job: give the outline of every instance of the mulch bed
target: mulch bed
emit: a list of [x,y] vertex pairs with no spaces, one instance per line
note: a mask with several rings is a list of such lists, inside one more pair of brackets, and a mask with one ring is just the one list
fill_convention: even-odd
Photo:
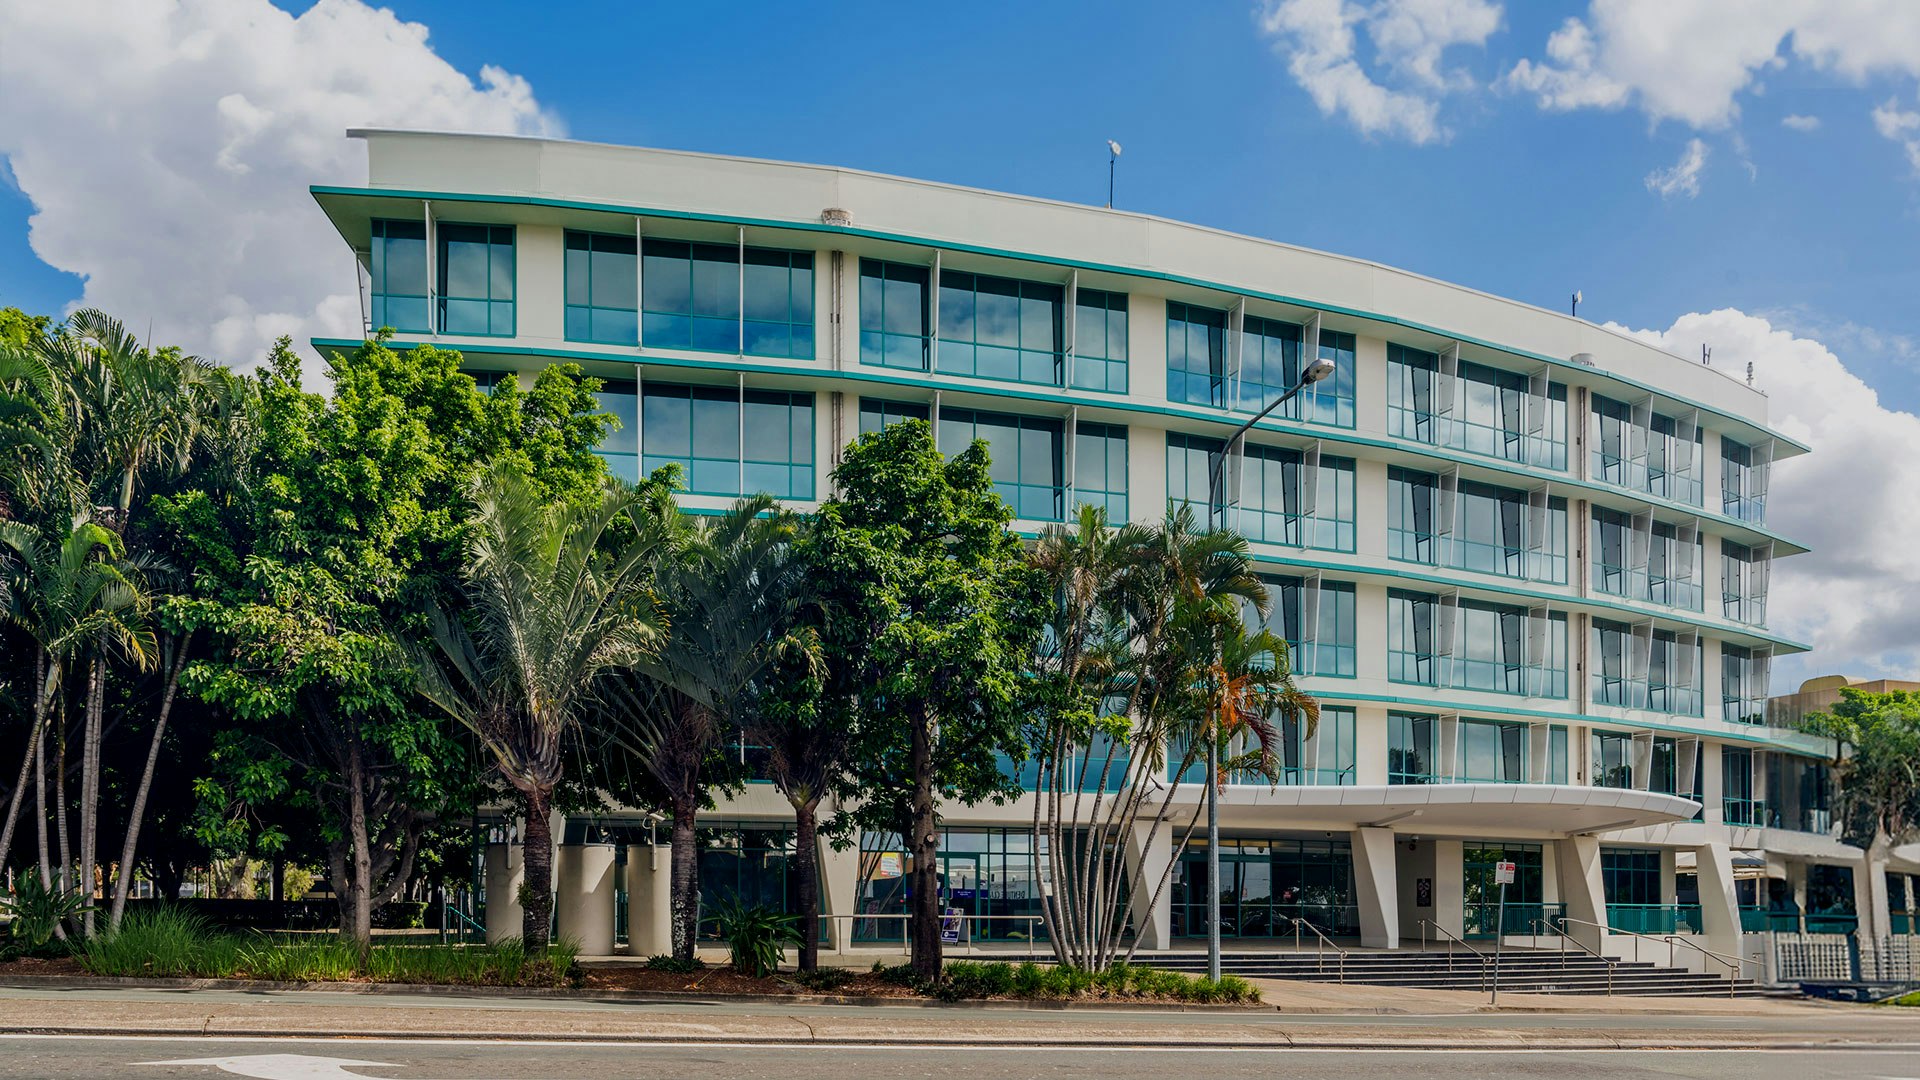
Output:
[[678,973],[648,969],[636,964],[611,964],[607,965],[582,965],[586,989],[727,995],[746,994],[777,995],[823,995],[847,997],[884,997],[908,999],[922,998],[909,988],[882,979],[870,973],[861,972],[832,990],[810,990],[786,974],[763,978],[740,975],[725,967],[712,967],[692,973]]
[[78,961],[71,957],[47,958],[20,957],[0,962],[0,976],[82,976],[86,973]]

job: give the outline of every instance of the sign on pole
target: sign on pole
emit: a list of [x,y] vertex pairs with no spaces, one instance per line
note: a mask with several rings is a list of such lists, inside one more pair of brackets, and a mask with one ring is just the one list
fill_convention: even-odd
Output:
[[1515,863],[1508,861],[1501,861],[1495,864],[1495,883],[1499,885],[1507,885],[1513,883],[1515,879]]

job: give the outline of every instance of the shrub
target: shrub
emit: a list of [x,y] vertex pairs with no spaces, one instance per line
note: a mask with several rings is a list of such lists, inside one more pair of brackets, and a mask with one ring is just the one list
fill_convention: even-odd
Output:
[[648,970],[687,974],[705,969],[705,964],[697,958],[682,959],[669,954],[651,955],[646,961],[644,966]]
[[59,949],[54,943],[56,932],[63,922],[76,919],[93,909],[88,896],[63,882],[50,885],[42,880],[37,868],[28,868],[18,875],[13,890],[0,893],[0,905],[12,916],[8,925],[9,945],[17,952],[39,954]]
[[796,946],[802,941],[797,916],[783,914],[766,905],[745,904],[737,896],[726,898],[714,906],[720,936],[728,942],[732,969],[741,974],[756,977],[771,975],[777,970],[789,946]]
[[852,979],[854,973],[846,968],[830,967],[795,972],[793,977],[795,982],[807,989],[818,991],[830,991],[839,989]]
[[205,917],[173,906],[161,905],[145,910],[127,912],[118,929],[96,934],[79,945],[75,954],[88,973],[105,976],[188,977],[231,977],[238,971],[243,947],[239,938],[217,931]]
[[1259,1001],[1259,991],[1245,980],[1230,975],[1218,981],[1118,962],[1100,973],[1070,967],[1044,966],[1029,962],[1017,966],[1007,963],[957,961],[946,965],[941,983],[931,988],[916,984],[908,968],[883,968],[876,963],[876,973],[945,1000],[999,997],[1030,999],[1073,999],[1091,996],[1114,998],[1145,998],[1200,1003]]

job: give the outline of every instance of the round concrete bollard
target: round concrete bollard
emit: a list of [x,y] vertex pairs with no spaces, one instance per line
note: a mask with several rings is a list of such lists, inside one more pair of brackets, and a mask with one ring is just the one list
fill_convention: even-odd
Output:
[[670,845],[628,845],[627,855],[628,955],[645,957],[670,953],[672,949],[670,916],[671,874]]
[[490,844],[486,846],[485,861],[486,936],[489,944],[497,944],[504,940],[521,936],[525,911],[518,897],[524,878],[524,849],[522,845]]
[[611,844],[561,845],[557,852],[556,873],[558,889],[555,933],[575,941],[582,956],[606,956],[614,953],[615,941],[616,847]]

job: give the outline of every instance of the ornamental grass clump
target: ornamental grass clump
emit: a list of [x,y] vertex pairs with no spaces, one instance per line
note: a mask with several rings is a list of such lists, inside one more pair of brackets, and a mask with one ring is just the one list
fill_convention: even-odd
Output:
[[955,961],[945,966],[941,982],[932,986],[916,986],[907,980],[904,969],[875,969],[884,976],[945,1000],[1008,998],[1031,1000],[1157,1000],[1199,1004],[1231,1004],[1256,1003],[1261,999],[1258,989],[1245,980],[1230,975],[1217,981],[1154,968],[1118,963],[1096,973],[1069,967],[1023,963]]

